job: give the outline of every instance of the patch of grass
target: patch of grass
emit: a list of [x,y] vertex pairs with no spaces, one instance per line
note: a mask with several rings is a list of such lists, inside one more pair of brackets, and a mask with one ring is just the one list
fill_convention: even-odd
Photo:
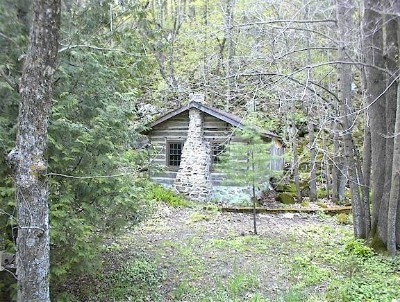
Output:
[[270,301],[261,294],[260,289],[259,273],[255,272],[250,273],[236,272],[226,280],[221,279],[215,280],[216,287],[212,289],[207,289],[201,290],[194,295],[186,296],[186,301],[218,302],[240,302],[244,301],[255,302],[265,302]]
[[190,214],[190,218],[191,222],[208,221],[209,221],[211,217],[209,215],[197,212],[195,212]]
[[219,207],[215,204],[211,203],[207,204],[202,208],[208,212],[213,213],[215,213],[219,211]]
[[[400,280],[398,272],[400,268],[399,261],[394,261],[383,256],[376,255],[372,249],[365,245],[363,241],[354,239],[347,233],[342,233],[340,241],[335,243],[333,234],[340,235],[333,228],[326,229],[308,231],[308,240],[318,240],[320,247],[315,249],[301,248],[288,263],[290,274],[290,290],[282,296],[281,301],[336,301],[340,302],[357,301],[390,301],[400,297]],[[287,298],[286,294],[295,295]]]
[[310,204],[310,202],[306,200],[305,200],[301,202],[301,206],[304,207],[308,207]]
[[339,224],[352,224],[351,219],[349,215],[345,213],[341,213],[337,215],[336,214],[336,219]]
[[245,297],[249,293],[253,292],[259,289],[260,283],[257,274],[251,273],[253,274],[237,273],[229,278],[227,282],[226,289],[228,295],[232,300],[237,299]]
[[322,208],[324,208],[324,209],[328,207],[328,205],[324,202],[317,202],[316,204]]
[[188,207],[192,204],[189,201],[182,196],[177,194],[170,189],[164,188],[163,186],[159,185],[154,185],[149,192],[149,195],[150,199],[155,199],[156,201],[160,201],[164,202],[169,205],[175,207]]
[[287,302],[301,302],[305,301],[305,296],[303,292],[295,288],[290,288],[284,292],[278,300],[278,301]]
[[139,302],[146,301],[159,301],[161,298],[158,290],[158,286],[163,278],[162,274],[159,272],[156,264],[148,259],[141,257],[131,261],[116,271],[103,275],[100,279],[103,287],[94,301],[135,301]]

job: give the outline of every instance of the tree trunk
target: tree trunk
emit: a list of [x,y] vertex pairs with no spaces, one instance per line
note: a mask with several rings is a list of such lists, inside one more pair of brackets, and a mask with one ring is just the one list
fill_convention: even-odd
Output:
[[[309,187],[310,191],[309,196],[311,202],[315,202],[317,199],[317,188],[316,181],[317,177],[316,168],[316,147],[313,118],[313,100],[308,90],[305,90],[306,95],[307,109],[307,124],[309,141],[310,155],[310,166]],[[310,47],[311,35],[309,31],[305,31],[305,46],[307,50],[306,53],[306,65],[312,65],[312,60]],[[306,12],[304,17],[306,20],[310,19],[309,8],[309,3],[304,3]],[[307,69],[307,81],[306,85],[308,86],[312,80],[312,74],[311,69]],[[307,28],[309,28],[307,23]]]
[[[378,223],[378,232],[384,243],[386,243],[387,233],[387,217],[391,188],[393,158],[394,140],[396,115],[397,83],[394,79],[394,77],[387,76],[386,86],[387,84],[387,90],[385,94],[386,102],[385,110],[386,124],[385,141],[386,139],[385,154],[386,159],[385,162],[385,179],[383,195],[380,203]],[[385,26],[386,26],[385,35],[386,37],[385,42],[385,63],[387,70],[394,74],[396,73],[398,67],[397,63],[398,49],[398,41],[397,37],[398,25],[397,20],[394,16],[386,15]]]
[[340,170],[339,168],[340,164],[337,159],[339,158],[338,156],[340,148],[339,137],[339,129],[338,124],[336,121],[333,128],[334,133],[333,136],[333,153],[332,174],[332,202],[337,203],[339,200],[339,188],[340,174]]
[[[356,165],[358,164],[355,157],[355,147],[352,136],[352,124],[351,120],[352,114],[351,88],[352,82],[352,67],[348,64],[338,64],[338,93],[341,104],[342,127],[344,132],[343,136],[344,148],[348,171],[352,201],[354,233],[356,238],[365,238],[365,233],[364,214],[359,191],[359,184]],[[351,41],[352,35],[352,15],[354,6],[351,0],[337,0],[337,12],[339,45],[338,49],[339,61],[345,61],[347,58],[348,45]]]
[[316,168],[316,146],[315,148],[316,141],[315,143],[314,125],[311,116],[312,115],[311,110],[312,112],[311,100],[309,100],[310,102],[309,106],[308,119],[308,131],[310,150],[310,176],[309,183],[310,193],[309,197],[311,202],[315,202],[317,199],[317,188],[316,181],[317,177]]
[[371,136],[369,126],[365,124],[364,135],[363,157],[362,168],[363,179],[362,194],[362,200],[364,211],[365,225],[367,237],[370,232],[371,223],[370,212],[370,199],[369,195],[370,189],[371,162]]
[[345,195],[346,189],[346,187],[348,183],[348,178],[347,176],[348,172],[346,156],[346,153],[343,146],[341,149],[340,155],[343,156],[338,164],[339,166],[339,175],[338,192],[338,196],[340,201],[345,201],[346,197]]
[[323,174],[325,179],[325,184],[326,188],[327,198],[330,198],[331,185],[329,160],[328,157],[328,148],[326,140],[326,134],[324,131],[322,135],[323,145],[323,164],[324,170]]
[[[386,237],[383,229],[378,229],[378,224],[385,182],[385,150],[386,140],[384,136],[386,132],[385,104],[385,100],[382,94],[385,88],[384,74],[379,70],[368,66],[365,68],[366,74],[366,101],[369,106],[369,123],[371,134],[371,161],[372,197],[372,213],[371,232],[372,246],[377,248],[385,245]],[[380,1],[364,0],[363,36],[365,61],[369,65],[383,68],[383,33],[382,24],[383,26],[382,16],[379,12]]]
[[18,216],[18,229],[16,259],[18,283],[17,301],[24,302],[42,302],[49,301],[49,243],[48,192],[46,177],[47,161],[44,156],[47,145],[47,134],[48,120],[51,106],[52,82],[58,48],[58,36],[60,24],[60,13],[61,5],[60,0],[34,0],[33,5],[33,18],[29,41],[29,46],[20,85],[21,100],[18,119],[18,130],[15,148],[9,153],[8,158],[14,170]]
[[[398,212],[400,192],[400,101],[400,95],[398,80],[395,80],[395,76],[398,71],[399,42],[397,33],[399,29],[399,17],[392,15],[386,15],[386,68],[394,75],[388,78],[387,84],[388,88],[386,95],[386,100],[387,138],[386,151],[387,157],[390,156],[386,161],[386,177],[391,177],[385,181],[385,192],[384,196],[388,200],[387,205],[387,217],[381,217],[378,224],[380,230],[382,224],[385,229],[387,237],[387,248],[390,255],[395,256],[397,251],[398,238],[400,231],[396,229],[396,225],[400,219]],[[389,8],[391,4],[386,1],[386,7]],[[383,215],[386,213],[380,213]]]
[[224,24],[224,39],[226,42],[226,49],[227,51],[225,63],[226,91],[226,96],[225,111],[229,112],[229,109],[232,96],[231,95],[231,85],[232,85],[230,77],[231,73],[231,65],[232,63],[234,50],[233,49],[233,41],[232,34],[233,24],[234,12],[233,12],[236,0],[226,0],[226,7],[222,7],[225,2],[221,3],[221,7],[223,12]]
[[397,110],[395,128],[395,133],[397,134],[394,139],[394,145],[393,162],[391,183],[389,204],[388,205],[387,228],[387,248],[389,255],[394,256],[396,255],[398,242],[397,239],[398,234],[400,231],[396,226],[400,219],[398,211],[399,206],[400,190],[400,126],[400,86],[398,86],[397,97]]
[[291,143],[292,159],[292,167],[294,181],[295,185],[296,195],[296,199],[299,204],[302,200],[301,190],[300,186],[299,169],[299,160],[297,152],[298,152],[298,144],[297,131],[298,133],[295,123],[295,103],[291,104],[291,114],[292,116],[290,122],[289,120],[290,126],[289,135]]

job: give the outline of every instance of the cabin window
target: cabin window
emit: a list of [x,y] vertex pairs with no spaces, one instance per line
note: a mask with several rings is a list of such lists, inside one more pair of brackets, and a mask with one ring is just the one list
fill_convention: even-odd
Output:
[[183,143],[181,142],[168,142],[167,144],[168,148],[168,152],[167,157],[168,165],[174,167],[178,167],[180,166],[182,151]]
[[212,145],[212,162],[213,164],[217,164],[221,162],[221,155],[224,153],[225,149],[225,145],[221,143],[217,144],[217,143]]

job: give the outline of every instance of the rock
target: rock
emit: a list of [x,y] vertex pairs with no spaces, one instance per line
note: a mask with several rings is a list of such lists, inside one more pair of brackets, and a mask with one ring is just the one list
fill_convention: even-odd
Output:
[[283,192],[285,193],[282,193],[278,194],[276,200],[282,203],[287,205],[290,204],[295,204],[295,200],[293,196],[291,194],[287,193]]

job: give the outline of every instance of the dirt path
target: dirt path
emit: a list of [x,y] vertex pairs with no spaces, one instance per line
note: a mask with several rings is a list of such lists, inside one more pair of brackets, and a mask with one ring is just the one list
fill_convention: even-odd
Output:
[[[336,224],[336,219],[325,216],[289,214],[260,214],[257,219],[258,231],[257,237],[251,234],[253,222],[250,214],[220,213],[214,209],[192,208],[173,208],[162,205],[151,219],[132,229],[127,229],[126,234],[115,243],[122,246],[127,259],[142,254],[155,260],[165,277],[160,285],[161,301],[214,301],[210,295],[235,295],[244,301],[267,301],[252,299],[252,295],[260,295],[272,301],[278,301],[296,281],[296,277],[288,268],[295,257],[302,254],[302,250],[319,249],[323,246],[335,243],[349,227]],[[321,231],[329,234],[321,239]],[[324,288],[313,289],[320,291]]]

